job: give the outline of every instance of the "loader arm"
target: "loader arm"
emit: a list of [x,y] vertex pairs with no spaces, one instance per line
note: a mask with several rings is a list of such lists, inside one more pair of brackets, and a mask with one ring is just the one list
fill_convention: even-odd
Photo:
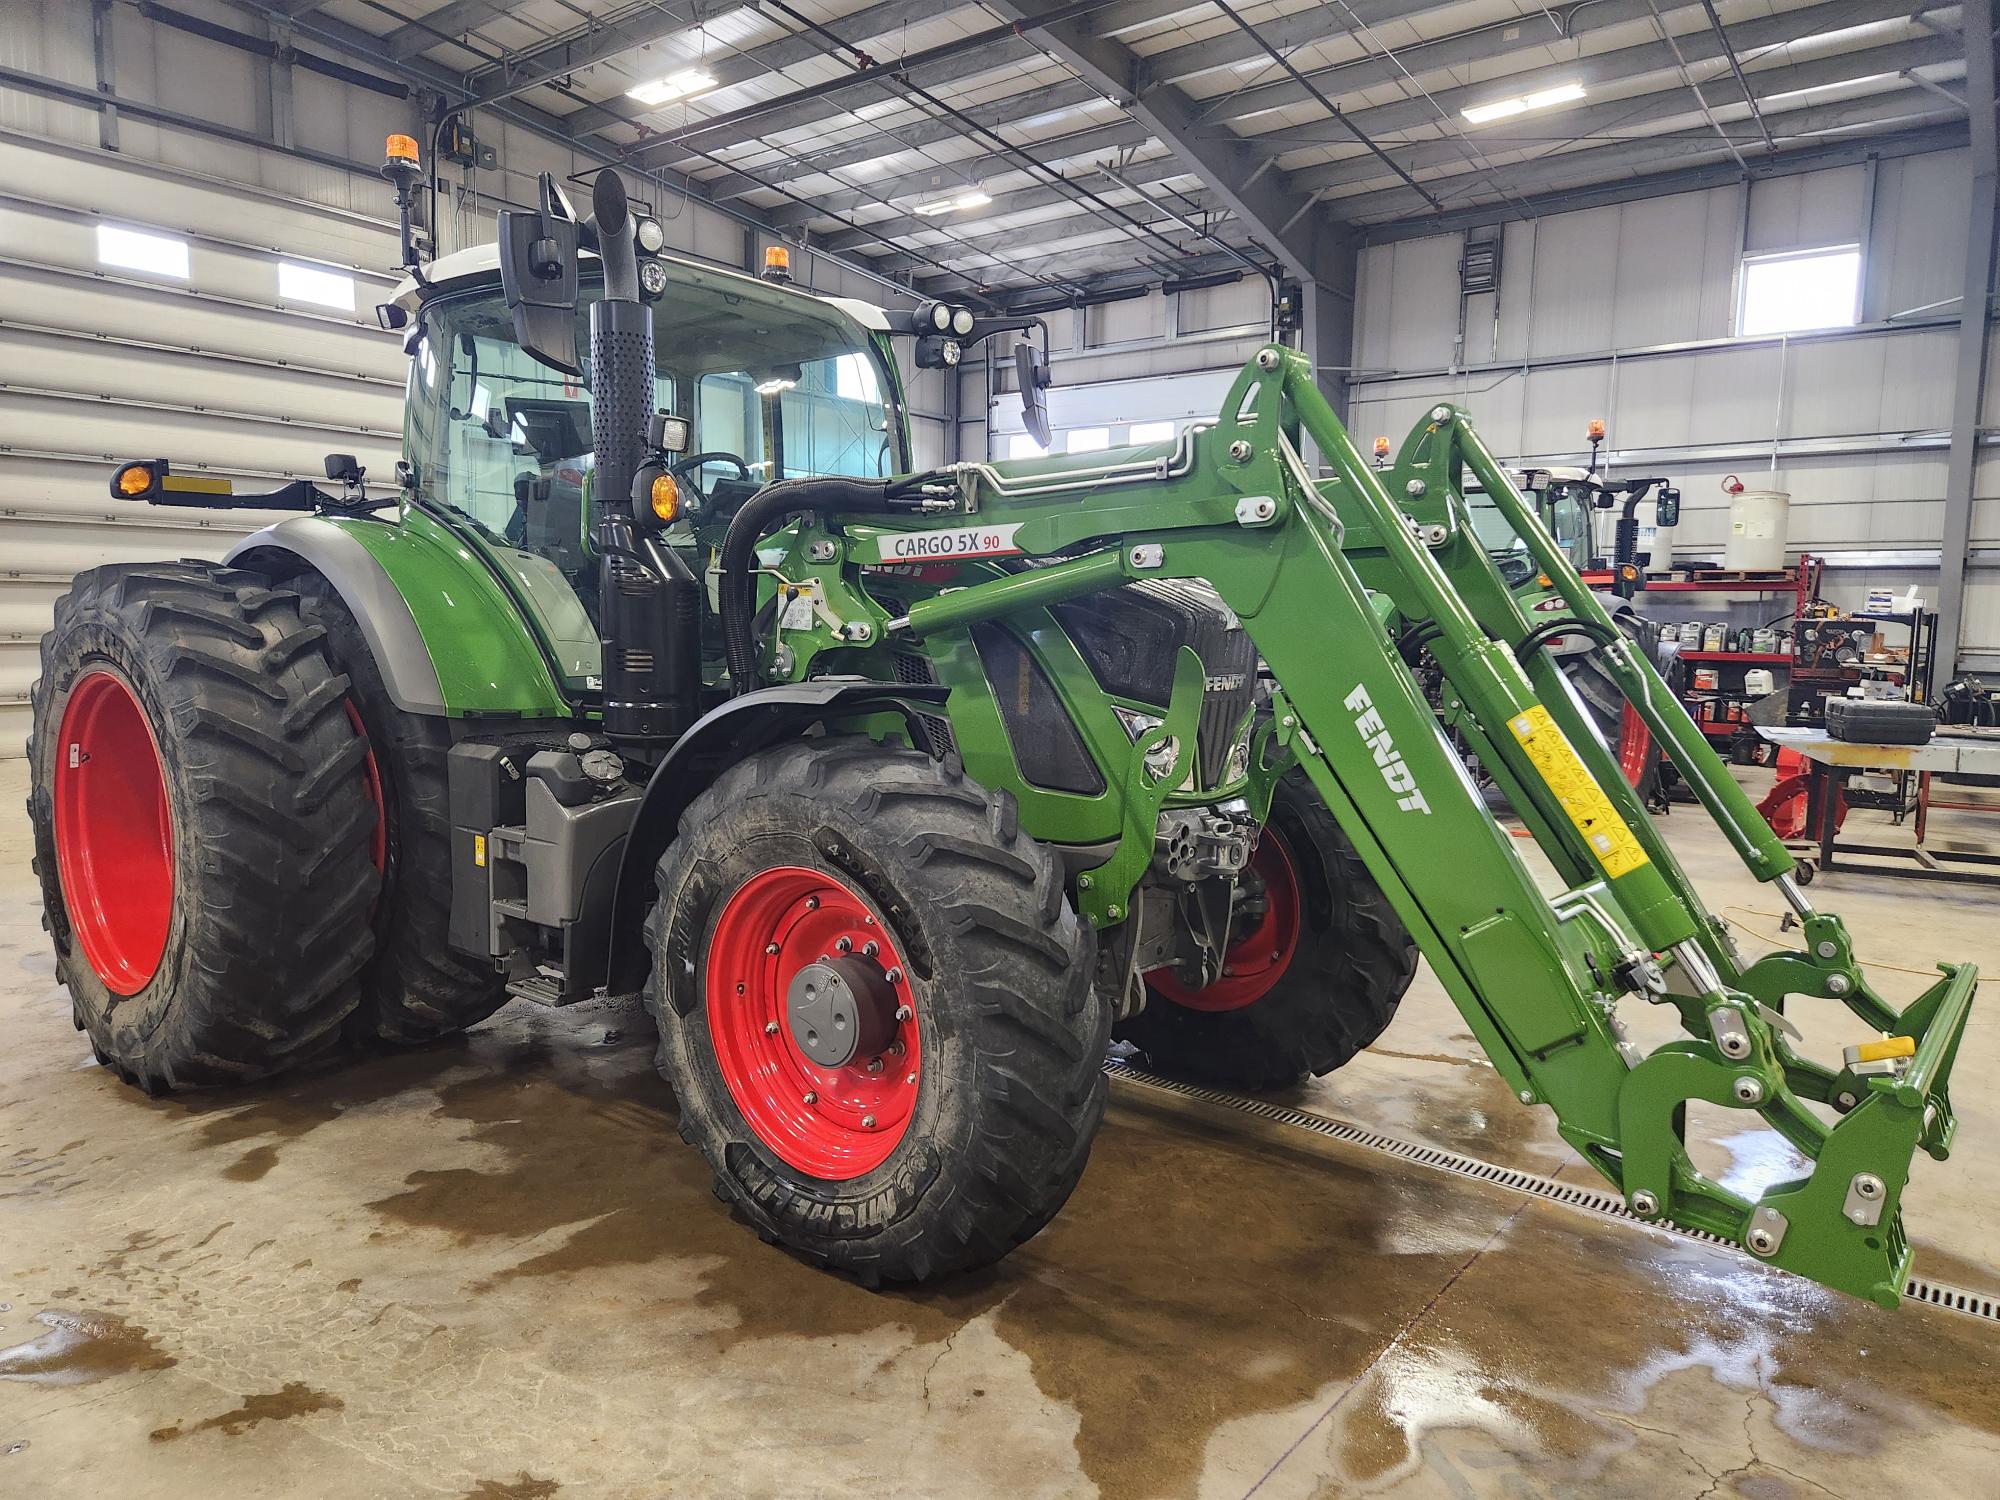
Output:
[[[1143,578],[1204,578],[1240,617],[1278,685],[1260,763],[1279,745],[1294,754],[1388,896],[1497,1069],[1523,1103],[1551,1105],[1563,1136],[1618,1188],[1637,1215],[1707,1230],[1776,1265],[1892,1306],[1909,1268],[1899,1200],[1916,1148],[1943,1157],[1954,1133],[1946,1082],[1976,984],[1972,966],[1939,965],[1944,977],[1900,1015],[1869,989],[1838,919],[1814,912],[1787,876],[1792,864],[1650,666],[1631,651],[1459,410],[1435,407],[1387,475],[1368,468],[1295,351],[1269,345],[1245,365],[1215,425],[1191,430],[1172,451],[1096,454],[1086,463],[967,464],[936,477],[930,515],[801,522],[779,574],[817,582],[832,627],[819,652],[798,651],[794,671],[865,640],[921,637]],[[1525,617],[1472,531],[1457,488],[1468,467],[1523,538],[1566,607],[1565,627],[1600,637],[1613,674],[1754,874],[1779,886],[1803,920],[1806,946],[1746,966],[1658,835],[1552,663],[1536,648],[1550,631]],[[1692,1098],[1757,1112],[1815,1166],[1752,1203],[1699,1174],[1684,1150],[1684,1103]],[[1398,645],[1427,649],[1442,671],[1467,739],[1557,871],[1563,888],[1548,894],[1487,809]],[[863,569],[910,555],[913,534],[923,555],[1011,553],[1048,559],[1043,565],[917,598],[897,616],[863,585]],[[1133,745],[1129,815],[1180,782],[1192,757],[1190,653],[1164,720]],[[1793,996],[1838,998],[1886,1037],[1833,1068],[1796,1055],[1782,1007]],[[1079,909],[1100,928],[1124,920],[1153,835],[1149,816],[1129,816],[1118,853],[1076,881]],[[1620,1004],[1671,1003],[1687,1035],[1646,1055],[1628,1039]],[[1315,480],[1302,457],[1308,439],[1332,476]]]

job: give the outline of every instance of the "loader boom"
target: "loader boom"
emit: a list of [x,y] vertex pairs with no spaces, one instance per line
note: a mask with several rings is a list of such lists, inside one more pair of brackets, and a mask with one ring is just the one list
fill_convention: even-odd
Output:
[[[776,575],[813,584],[823,618],[810,635],[787,634],[784,663],[795,677],[862,642],[932,634],[1140,579],[1204,578],[1239,616],[1275,680],[1272,721],[1254,743],[1254,782],[1294,755],[1354,843],[1500,1073],[1524,1104],[1550,1104],[1563,1136],[1619,1189],[1636,1215],[1708,1230],[1768,1261],[1886,1305],[1899,1299],[1910,1256],[1898,1205],[1914,1150],[1944,1156],[1955,1129],[1945,1085],[1977,980],[1972,966],[1939,965],[1944,977],[1900,1015],[1869,988],[1838,919],[1814,912],[1787,876],[1792,863],[1648,663],[1632,651],[1458,409],[1434,407],[1386,473],[1366,465],[1295,350],[1263,348],[1236,379],[1216,424],[1187,432],[1172,451],[1110,452],[1085,469],[1046,461],[964,465],[933,478],[930,514],[800,522]],[[1745,965],[1672,856],[1540,644],[1559,627],[1599,638],[1616,679],[1753,874],[1778,885],[1803,922],[1805,947]],[[1133,746],[1124,837],[1112,857],[1076,881],[1080,909],[1100,929],[1124,921],[1153,839],[1152,814],[1189,771],[1198,665],[1186,651],[1171,707]],[[1757,1112],[1815,1165],[1810,1175],[1749,1201],[1698,1174],[1684,1149],[1684,1103],[1692,1098]],[[1548,894],[1487,809],[1410,666],[1420,650],[1436,661],[1467,739],[1559,874],[1563,889]],[[1527,544],[1567,611],[1529,622],[1475,534],[1458,489],[1467,468]],[[910,600],[898,616],[863,584],[864,571],[908,557],[964,555],[1053,559]],[[1783,1009],[1791,996],[1837,998],[1888,1038],[1832,1068],[1798,1056]],[[1672,1003],[1687,1036],[1643,1055],[1619,1020],[1619,1003]],[[1332,477],[1314,478],[1303,457],[1308,439]]]

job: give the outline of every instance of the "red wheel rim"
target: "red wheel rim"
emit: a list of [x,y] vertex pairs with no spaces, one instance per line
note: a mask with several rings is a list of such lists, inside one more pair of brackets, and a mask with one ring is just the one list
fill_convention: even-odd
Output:
[[353,700],[345,702],[346,713],[355,732],[366,744],[363,766],[364,789],[375,815],[375,823],[370,838],[370,860],[378,874],[386,870],[387,831],[382,781],[379,765],[367,729]]
[[138,993],[155,977],[164,954],[173,909],[173,841],[162,759],[147,716],[127,681],[107,667],[97,667],[78,679],[64,708],[57,747],[53,793],[56,853],[60,882],[69,921],[86,962],[109,989],[124,997]]
[[[918,1092],[921,1060],[913,990],[893,939],[869,904],[836,876],[798,866],[779,866],[752,875],[727,899],[715,923],[705,973],[707,1024],[721,1075],[735,1105],[764,1145],[786,1164],[817,1179],[846,1180],[863,1175],[890,1158],[908,1129]],[[900,1016],[883,1051],[833,1068],[816,1063],[802,1050],[788,1022],[787,994],[802,969],[833,954],[861,957],[880,966]]]
[[1149,977],[1150,987],[1167,999],[1191,1009],[1214,1012],[1242,1009],[1264,997],[1284,975],[1295,953],[1301,929],[1302,908],[1299,877],[1295,860],[1280,833],[1267,825],[1247,868],[1264,881],[1266,905],[1258,924],[1231,945],[1225,954],[1222,975],[1200,990],[1191,990],[1165,969]]
[[1628,783],[1637,789],[1646,775],[1651,742],[1649,733],[1643,720],[1628,701],[1622,710],[1618,751],[1620,769]]

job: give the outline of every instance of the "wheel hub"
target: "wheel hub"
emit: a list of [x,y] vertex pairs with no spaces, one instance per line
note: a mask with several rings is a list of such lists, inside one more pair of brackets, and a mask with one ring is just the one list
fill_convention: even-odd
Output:
[[883,970],[867,959],[840,957],[816,961],[798,970],[787,989],[787,1018],[793,1041],[816,1065],[833,1068],[845,1067],[859,1054],[866,1058],[880,1055],[894,1037],[896,998]]

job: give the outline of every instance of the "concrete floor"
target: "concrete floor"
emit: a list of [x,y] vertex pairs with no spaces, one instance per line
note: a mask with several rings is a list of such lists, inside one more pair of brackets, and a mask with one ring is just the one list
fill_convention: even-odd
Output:
[[[2000,1452],[2000,1329],[1914,1306],[1889,1314],[1723,1253],[1120,1086],[1082,1187],[1054,1226],[994,1271],[917,1293],[873,1294],[763,1247],[713,1200],[697,1156],[679,1143],[643,1012],[618,1002],[553,1012],[515,1005],[460,1042],[238,1093],[149,1102],[94,1065],[53,980],[16,811],[0,838],[0,1285],[0,1497],[196,1497],[973,1496],[1731,1496],[1990,1495]],[[1515,1105],[1426,973],[1378,1048],[1294,1101],[1362,1124],[1595,1184],[1554,1134],[1547,1111]],[[1976,1013],[1959,1062],[1959,1159],[1919,1167],[1907,1204],[1921,1272],[2000,1291],[1998,1026]],[[1962,888],[1844,874],[1811,892],[1846,915],[1892,996],[1912,995],[1933,958],[1972,959],[2000,972],[2000,898]],[[1690,808],[1666,824],[1711,899],[1754,931],[1776,932],[1774,896],[1737,873],[1712,829]],[[1697,1119],[1705,1162],[1747,1184],[1783,1170],[1783,1154],[1726,1117]],[[0,765],[0,807],[20,808],[23,773]]]

